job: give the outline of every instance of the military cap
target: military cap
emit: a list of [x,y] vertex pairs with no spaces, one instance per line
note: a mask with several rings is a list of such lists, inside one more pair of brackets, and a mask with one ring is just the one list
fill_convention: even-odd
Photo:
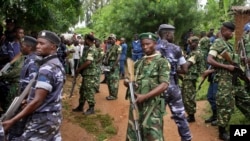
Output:
[[148,33],[141,33],[139,36],[140,41],[141,40],[146,39],[150,39],[156,41],[157,41],[157,36],[154,34],[150,32],[146,32]]
[[235,26],[234,23],[230,22],[224,22],[222,25],[227,28],[233,31],[235,30]]
[[162,30],[162,29],[175,30],[175,27],[169,24],[161,24],[158,29],[158,31]]
[[51,31],[45,30],[41,31],[40,31],[38,35],[38,38],[42,38],[47,40],[57,45],[59,45],[61,41],[57,34]]
[[37,40],[34,38],[30,36],[24,36],[24,39],[23,37],[22,42],[24,42],[32,46],[35,46],[37,44]]
[[195,36],[192,36],[192,38],[191,36],[189,40],[192,42],[199,41],[199,37]]
[[9,18],[8,18],[5,20],[6,24],[11,23],[16,23],[16,20]]
[[116,35],[114,34],[110,34],[108,38],[111,38],[116,40]]

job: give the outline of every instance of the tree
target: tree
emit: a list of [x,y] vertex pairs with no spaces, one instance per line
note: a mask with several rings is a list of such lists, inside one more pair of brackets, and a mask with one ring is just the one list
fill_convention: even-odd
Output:
[[1,4],[0,9],[1,17],[7,18],[7,17],[15,19],[18,21],[18,24],[24,27],[26,31],[38,31],[44,29],[52,30],[58,32],[62,32],[67,31],[70,26],[75,25],[78,21],[78,16],[82,14],[82,1],[80,0],[52,0],[54,1],[48,0],[34,0],[36,1],[30,0],[1,0]]

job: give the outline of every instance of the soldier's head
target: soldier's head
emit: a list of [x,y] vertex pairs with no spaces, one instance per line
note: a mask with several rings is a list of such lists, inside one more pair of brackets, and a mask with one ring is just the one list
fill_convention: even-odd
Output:
[[140,38],[142,48],[144,53],[147,55],[151,55],[155,53],[155,47],[157,43],[157,36],[154,34],[150,32],[146,32],[148,33],[141,33],[139,36],[139,40]]
[[161,24],[158,29],[158,34],[162,40],[163,39],[164,39],[171,43],[174,41],[174,35],[175,27],[169,24]]
[[21,41],[21,51],[23,55],[27,55],[36,51],[36,47],[37,41],[36,39],[30,36],[24,36],[24,37]]
[[233,36],[233,32],[234,34],[235,27],[234,23],[230,22],[225,22],[222,24],[221,31],[221,36],[226,40],[228,40],[232,38]]
[[95,37],[94,36],[90,34],[86,34],[84,38],[84,44],[90,47],[91,46],[93,45],[95,41]]
[[192,38],[191,36],[189,40],[190,48],[191,50],[195,50],[198,46],[199,42],[199,38],[196,36],[192,36]]
[[98,49],[100,47],[101,41],[100,39],[96,38],[95,39],[95,45]]
[[42,30],[44,31],[39,32],[38,36],[37,41],[36,51],[37,55],[45,57],[46,56],[53,54],[57,52],[57,47],[60,43],[61,42],[59,37],[58,36],[58,35],[51,31],[46,30]]
[[112,45],[114,45],[116,41],[116,35],[114,34],[110,34],[108,38],[108,42]]

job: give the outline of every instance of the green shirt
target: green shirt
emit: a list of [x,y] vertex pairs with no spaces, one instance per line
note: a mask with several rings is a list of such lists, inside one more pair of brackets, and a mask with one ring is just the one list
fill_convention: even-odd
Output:
[[200,39],[199,43],[199,47],[202,52],[203,56],[207,56],[209,51],[210,43],[210,41],[208,37],[204,37]]
[[91,64],[81,72],[82,76],[93,75],[97,75],[97,68],[96,61],[94,61],[98,59],[96,47],[94,45],[91,47],[85,47],[85,49],[83,53],[83,55],[80,61],[80,64],[82,64],[86,61],[89,60],[87,61],[91,61]]

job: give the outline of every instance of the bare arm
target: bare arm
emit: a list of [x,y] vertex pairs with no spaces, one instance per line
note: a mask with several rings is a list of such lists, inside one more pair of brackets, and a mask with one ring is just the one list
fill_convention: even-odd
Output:
[[33,100],[29,103],[27,105],[23,110],[14,117],[11,119],[4,122],[3,123],[4,129],[7,130],[15,123],[21,119],[25,117],[26,117],[31,114],[37,109],[41,106],[49,92],[47,90],[43,89],[36,89],[35,94],[35,96]]
[[93,61],[88,60],[84,62],[76,71],[76,76],[83,70],[89,66],[92,62]]
[[[177,71],[178,74],[186,74],[188,72],[188,68],[190,64],[189,65],[187,61],[185,64],[180,65],[180,69],[178,70]],[[190,62],[189,61],[189,63],[190,63]]]
[[223,68],[229,70],[229,71],[233,71],[234,70],[234,66],[233,65],[223,64],[216,61],[213,56],[209,54],[207,60],[208,63],[213,66],[217,68]]

